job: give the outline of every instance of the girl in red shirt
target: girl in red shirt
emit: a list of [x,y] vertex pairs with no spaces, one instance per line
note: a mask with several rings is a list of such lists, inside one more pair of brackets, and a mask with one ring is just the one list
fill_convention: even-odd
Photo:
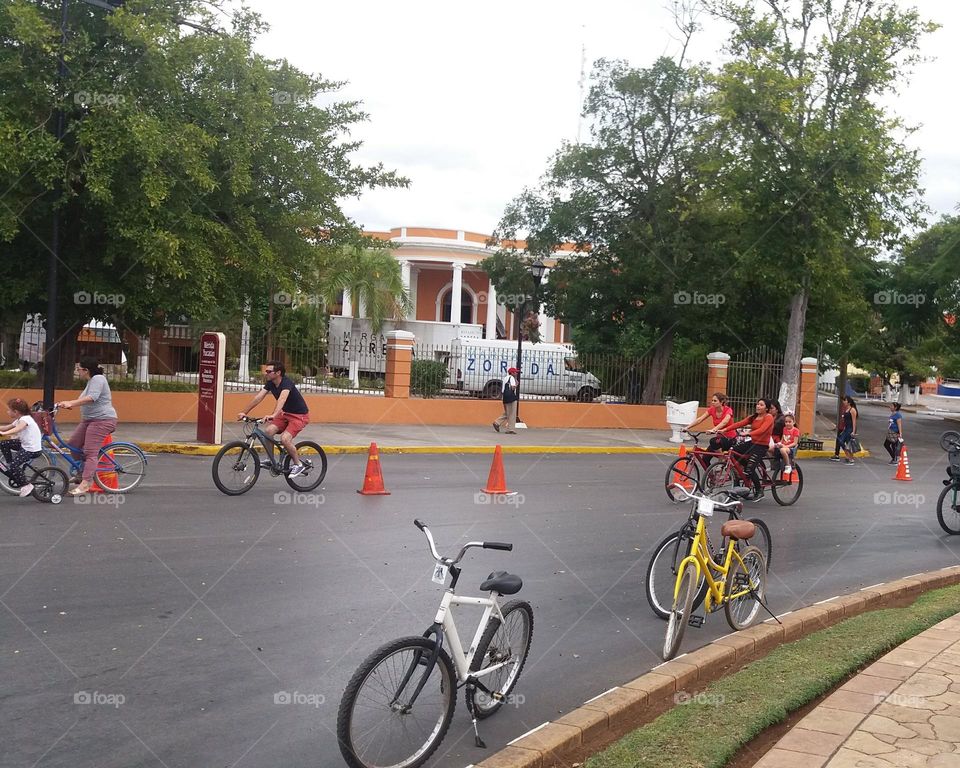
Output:
[[773,402],[766,398],[762,398],[757,401],[755,414],[730,425],[731,429],[750,427],[749,438],[752,444],[743,452],[741,460],[743,463],[745,472],[752,482],[754,487],[754,496],[749,500],[756,501],[763,497],[761,482],[756,470],[757,465],[767,454],[769,443],[774,429],[774,419],[770,412]]
[[734,413],[732,409],[727,403],[727,398],[725,394],[717,392],[712,395],[709,409],[685,429],[689,431],[708,418],[712,420],[713,426],[707,433],[717,435],[709,441],[709,451],[729,450],[737,436],[736,431],[729,426],[733,420]]
[[795,457],[800,436],[800,431],[796,424],[796,420],[793,412],[787,411],[784,416],[784,427],[782,436],[778,446],[782,458],[784,463],[783,470],[783,474],[788,475],[792,472],[792,459]]

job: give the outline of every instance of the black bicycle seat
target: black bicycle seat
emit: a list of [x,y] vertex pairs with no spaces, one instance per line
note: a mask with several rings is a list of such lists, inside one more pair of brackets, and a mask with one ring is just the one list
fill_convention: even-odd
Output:
[[507,595],[511,595],[517,593],[522,587],[522,581],[521,577],[503,571],[491,572],[488,577],[480,586],[481,591],[494,591],[500,594]]
[[724,493],[736,498],[750,498],[754,492],[752,488],[740,486],[736,486],[728,489],[724,489]]

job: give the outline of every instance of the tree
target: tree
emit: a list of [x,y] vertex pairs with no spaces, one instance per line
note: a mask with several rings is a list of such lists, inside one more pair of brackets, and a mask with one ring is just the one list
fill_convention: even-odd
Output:
[[[56,56],[59,46],[59,1],[9,0],[0,6],[0,76],[7,86],[0,95],[0,182],[8,192],[0,207],[0,284],[5,307],[17,314],[45,309],[43,272],[54,205],[60,209],[63,244],[59,314],[64,341],[73,340],[78,326],[92,316],[141,333],[170,315],[202,316],[212,305],[240,316],[245,303],[279,289],[312,294],[326,291],[317,281],[322,262],[362,239],[358,226],[341,211],[339,201],[369,188],[406,185],[406,180],[378,166],[363,168],[351,160],[359,144],[347,138],[352,126],[366,117],[357,103],[333,100],[340,84],[255,54],[251,45],[265,27],[257,15],[243,8],[232,16],[232,29],[216,34],[185,32],[175,19],[187,16],[215,28],[225,5],[221,0],[131,0],[112,13],[74,1],[64,53],[69,68],[58,99]],[[47,128],[58,105],[66,111],[65,139],[58,145]],[[72,370],[72,349],[61,356],[65,369]],[[85,304],[72,301],[78,291],[92,298]],[[24,278],[24,264],[37,266]]]
[[708,9],[734,25],[728,48],[734,58],[721,69],[717,107],[737,145],[726,168],[726,187],[737,189],[744,223],[742,244],[735,267],[738,274],[759,274],[782,295],[788,296],[790,312],[779,400],[787,407],[795,405],[808,309],[838,325],[852,317],[850,299],[858,301],[859,290],[852,276],[883,249],[897,245],[904,227],[916,224],[922,208],[917,201],[919,163],[916,152],[907,148],[901,137],[910,130],[884,106],[883,99],[906,82],[923,34],[936,28],[921,21],[915,10],[902,11],[891,0],[803,0],[799,4],[786,0],[707,0]]
[[[617,349],[628,355],[652,351],[653,363],[641,396],[644,403],[660,401],[664,373],[678,334],[700,335],[720,326],[716,316],[727,296],[697,303],[696,296],[716,296],[711,277],[726,255],[724,209],[713,184],[722,136],[711,128],[707,74],[702,68],[685,66],[664,56],[647,69],[635,69],[620,61],[597,61],[583,114],[590,120],[590,143],[563,146],[553,159],[539,190],[527,190],[509,205],[497,229],[497,238],[510,240],[527,231],[526,249],[531,257],[551,255],[561,243],[573,243],[576,250],[560,258],[542,292],[548,312],[572,324],[580,351]],[[509,252],[483,262],[501,292],[508,276]],[[685,27],[687,41],[694,28]]]

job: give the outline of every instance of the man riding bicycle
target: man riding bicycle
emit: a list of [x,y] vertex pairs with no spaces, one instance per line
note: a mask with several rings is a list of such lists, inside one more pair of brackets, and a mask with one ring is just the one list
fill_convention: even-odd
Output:
[[264,372],[266,379],[264,386],[245,409],[238,414],[238,420],[242,419],[265,398],[268,393],[273,395],[277,401],[274,413],[264,418],[271,423],[264,427],[263,432],[271,437],[281,430],[280,441],[291,458],[289,476],[294,477],[300,474],[304,470],[293,440],[309,422],[309,411],[302,395],[289,377],[285,377],[285,365],[278,361],[270,361]]

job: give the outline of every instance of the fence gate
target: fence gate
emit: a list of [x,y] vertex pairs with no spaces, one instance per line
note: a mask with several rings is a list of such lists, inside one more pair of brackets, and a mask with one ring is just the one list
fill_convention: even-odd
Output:
[[731,358],[728,369],[727,389],[728,401],[738,419],[755,412],[756,401],[762,397],[777,398],[783,369],[783,352],[774,350],[764,345]]

